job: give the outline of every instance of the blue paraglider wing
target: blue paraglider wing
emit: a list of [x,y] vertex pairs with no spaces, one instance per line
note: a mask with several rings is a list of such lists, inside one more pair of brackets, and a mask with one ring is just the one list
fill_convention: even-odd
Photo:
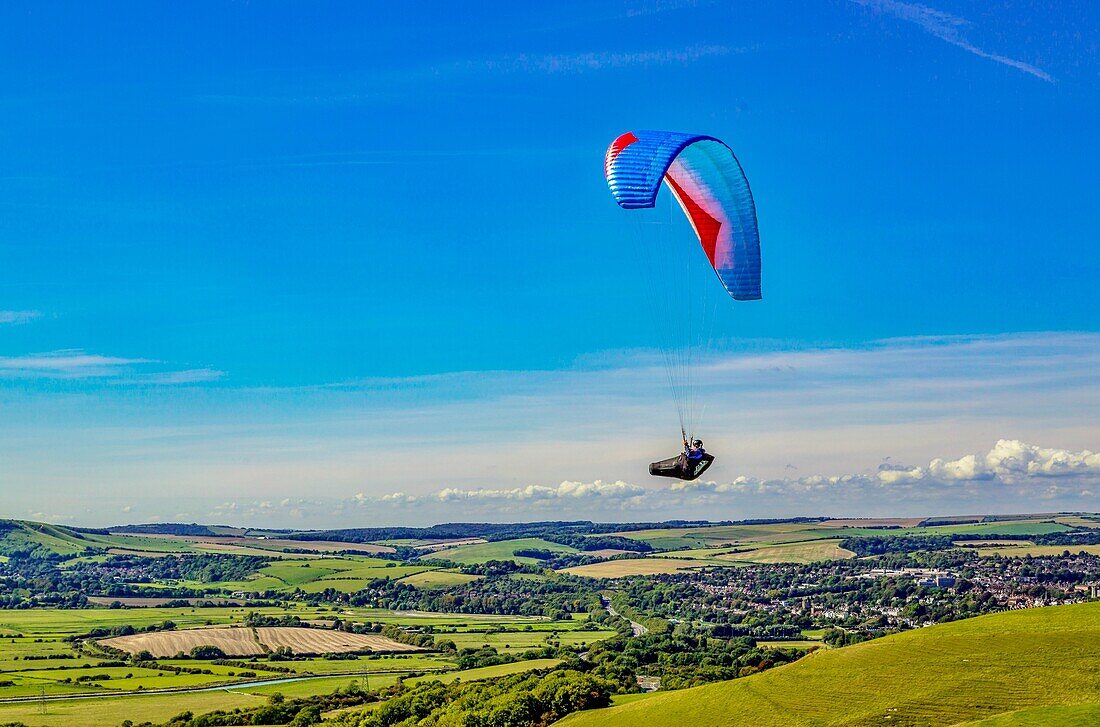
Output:
[[709,136],[659,131],[638,131],[623,134],[612,142],[605,155],[605,172],[613,197],[620,206],[628,210],[654,207],[662,182],[666,184],[685,212],[710,262],[726,290],[736,301],[761,299],[759,234],[754,200],[743,170],[731,149],[719,140]]

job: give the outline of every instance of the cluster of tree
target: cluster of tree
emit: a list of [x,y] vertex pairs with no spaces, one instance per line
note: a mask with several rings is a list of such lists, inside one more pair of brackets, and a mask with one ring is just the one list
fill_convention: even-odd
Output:
[[823,638],[824,643],[834,647],[839,647],[857,644],[867,640],[869,637],[858,632],[835,628],[830,628],[825,631]]
[[486,613],[490,614],[546,616],[556,619],[567,619],[572,612],[584,612],[600,601],[590,581],[559,575],[537,580],[507,577],[515,573],[545,573],[541,567],[518,565],[511,561],[493,561],[463,570],[491,576],[445,590],[424,591],[402,582],[388,579],[375,579],[359,591],[349,594],[330,589],[310,594],[295,594],[310,604],[331,603],[402,610],[419,610],[455,613]]
[[172,620],[166,620],[158,624],[150,624],[144,627],[138,628],[128,624],[121,625],[110,628],[97,627],[83,634],[67,636],[65,641],[82,641],[82,640],[131,635],[142,632],[174,631],[178,627]]
[[249,611],[246,615],[244,621],[245,625],[251,627],[304,627],[309,628],[313,626],[308,623],[304,623],[298,615],[290,614],[265,614],[254,611]]
[[[547,566],[540,564],[535,565],[519,563],[513,560],[490,560],[483,563],[462,565],[436,559],[432,561],[446,567],[457,567],[462,573],[470,575],[477,575],[489,577],[502,576],[518,573],[543,574]],[[518,550],[513,554],[518,554]]]
[[661,678],[661,689],[678,689],[745,676],[798,659],[805,653],[795,649],[759,648],[753,638],[746,637],[727,639],[715,638],[711,628],[678,623],[671,631],[663,633],[648,633],[640,636],[624,635],[596,643],[590,648],[587,659],[595,665],[593,673],[616,683],[621,691],[636,691],[638,676]]
[[591,551],[615,549],[636,552],[650,552],[654,549],[649,543],[617,535],[589,535],[573,532],[548,534],[544,536],[545,540],[556,543],[569,546],[581,551]]
[[[601,562],[608,559],[599,556],[595,556],[584,552],[577,553],[555,553],[553,559],[543,562],[543,567],[558,570]],[[640,554],[631,553],[626,555],[616,556],[610,559],[616,560],[626,558],[636,558],[641,557]]]
[[337,727],[415,727],[421,725],[491,725],[495,727],[538,727],[552,723],[576,711],[608,706],[615,686],[609,681],[592,674],[570,669],[561,669],[543,673],[530,673],[483,682],[444,684],[437,682],[422,683],[404,691],[366,712],[344,712],[325,722]]
[[384,624],[381,629],[381,634],[386,637],[394,641],[401,643],[424,648],[435,648],[435,639],[431,634],[407,631],[394,624]]
[[909,553],[919,551],[933,551],[951,549],[953,545],[954,537],[946,535],[921,535],[903,536],[884,535],[880,536],[866,536],[847,538],[841,541],[840,547],[851,551],[861,557],[883,555],[887,553]]
[[243,580],[265,566],[272,559],[262,556],[250,556],[223,554],[191,554],[152,558],[128,555],[113,556],[102,563],[88,564],[93,572],[104,570],[136,570],[140,573],[128,576],[130,583],[161,582],[168,580],[186,580],[204,583],[214,583]]
[[547,549],[525,548],[514,550],[513,555],[520,557],[533,558],[537,560],[548,561],[554,558],[556,554],[555,552]]

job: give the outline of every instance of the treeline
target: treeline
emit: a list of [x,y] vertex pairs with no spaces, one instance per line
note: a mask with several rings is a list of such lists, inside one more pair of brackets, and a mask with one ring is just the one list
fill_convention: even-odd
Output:
[[650,552],[654,550],[652,546],[646,542],[615,535],[587,535],[576,533],[555,533],[546,535],[544,539],[555,543],[569,546],[581,551],[592,551],[613,549],[637,552]]
[[195,523],[186,524],[182,523],[155,523],[149,524],[126,525],[114,527],[109,529],[115,533],[136,534],[154,534],[188,536],[214,536],[218,534],[208,526]]
[[920,551],[939,551],[951,549],[958,543],[979,542],[997,540],[1030,542],[1040,545],[1068,546],[1068,547],[1100,544],[1100,529],[1080,529],[1060,532],[1037,534],[1025,534],[1011,533],[1005,534],[989,533],[977,534],[971,533],[947,535],[890,535],[853,537],[842,540],[839,546],[854,552],[859,556],[883,555],[890,553],[912,553]]
[[420,684],[386,701],[367,712],[344,712],[325,722],[336,727],[389,727],[437,724],[506,727],[539,727],[557,721],[576,711],[609,706],[614,684],[590,673],[567,669],[540,673],[536,672],[502,678],[488,682],[456,683],[445,685],[435,681]]
[[923,535],[901,536],[885,535],[881,536],[864,536],[844,539],[840,543],[840,547],[854,552],[858,556],[862,557],[894,553],[908,553],[920,551],[930,551],[945,550],[953,547],[954,537],[943,535]]
[[140,571],[140,576],[128,579],[133,583],[155,582],[169,580],[185,580],[206,583],[214,583],[243,580],[268,564],[271,558],[263,556],[216,554],[197,554],[151,558],[125,555],[110,558],[94,570],[131,569]]

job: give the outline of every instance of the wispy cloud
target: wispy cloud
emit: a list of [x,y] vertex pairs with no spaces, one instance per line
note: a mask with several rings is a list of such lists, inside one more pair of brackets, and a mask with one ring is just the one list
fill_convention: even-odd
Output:
[[625,17],[630,18],[661,14],[684,9],[697,8],[700,4],[707,5],[711,2],[696,0],[642,0],[631,4],[626,8]]
[[0,324],[23,324],[42,317],[42,312],[35,310],[0,310]]
[[466,66],[473,68],[479,67],[491,71],[522,72],[536,72],[548,74],[576,74],[592,71],[629,68],[643,68],[673,65],[688,65],[704,59],[724,56],[747,51],[746,49],[714,44],[706,45],[701,44],[675,49],[615,52],[609,51],[580,52],[549,54],[517,54],[470,62]]
[[209,368],[202,368],[179,370],[146,370],[163,363],[152,359],[119,357],[88,353],[79,349],[66,349],[49,352],[10,357],[0,357],[0,378],[14,379],[19,378],[70,379],[75,380],[104,379],[114,383],[141,385],[169,385],[201,383],[214,381],[223,377],[224,372]]
[[580,50],[555,53],[507,53],[488,56],[447,59],[421,65],[374,68],[369,76],[337,82],[327,79],[317,79],[309,83],[296,83],[264,93],[239,93],[232,90],[213,90],[192,96],[192,100],[205,104],[256,106],[377,106],[407,100],[412,89],[428,86],[438,87],[436,94],[447,94],[455,78],[518,73],[553,75],[575,75],[598,71],[669,66],[687,66],[704,60],[754,51],[754,47],[737,47],[720,44],[694,44],[681,47],[631,50]]
[[970,42],[962,33],[963,29],[972,24],[965,19],[921,4],[896,0],[850,0],[859,5],[864,6],[913,24],[939,39],[979,57],[1016,69],[1046,81],[1053,82],[1053,78],[1045,71],[1031,64],[1003,55],[987,51]]
[[127,367],[137,364],[150,363],[145,359],[133,359],[89,354],[77,349],[69,349],[44,353],[13,357],[0,357],[0,375],[34,377],[32,376],[83,377],[96,377],[117,375]]
[[169,371],[144,374],[133,377],[132,381],[145,384],[164,385],[188,384],[210,382],[220,380],[225,376],[225,372],[209,368],[199,368],[176,371]]

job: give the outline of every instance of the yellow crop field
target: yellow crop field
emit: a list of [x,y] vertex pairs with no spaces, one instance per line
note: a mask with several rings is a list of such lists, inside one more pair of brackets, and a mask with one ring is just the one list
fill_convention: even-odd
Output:
[[170,657],[182,652],[186,654],[197,646],[215,646],[229,656],[257,656],[284,646],[299,654],[343,653],[364,650],[380,652],[409,652],[421,649],[376,634],[357,634],[331,630],[296,627],[217,627],[143,633],[103,639],[98,643],[134,654],[145,650],[157,657]]
[[718,556],[720,559],[756,563],[807,563],[828,560],[855,558],[855,552],[839,547],[840,540],[815,540],[806,542],[783,544],[730,553]]
[[706,564],[698,560],[657,557],[603,561],[603,562],[564,569],[565,573],[593,578],[613,578],[673,573],[686,570],[697,569]]
[[1037,545],[1027,542],[1016,545],[1009,545],[984,548],[978,548],[977,552],[982,556],[999,555],[1007,557],[1044,556],[1056,556],[1068,551],[1073,554],[1083,552],[1095,555],[1100,555],[1100,545],[1095,544],[1089,545]]
[[221,627],[215,628],[184,629],[171,631],[150,632],[102,639],[97,643],[133,654],[148,650],[153,656],[164,657],[173,656],[178,653],[188,653],[194,648],[200,646],[214,646],[222,650],[227,656],[249,656],[263,654],[263,649],[255,639],[251,629],[246,627]]
[[342,631],[287,627],[257,627],[256,631],[260,642],[272,650],[285,646],[291,648],[295,654],[338,653],[365,650],[380,652],[405,652],[424,651],[420,647],[404,644],[380,635],[347,633]]
[[400,582],[422,589],[429,590],[441,589],[459,585],[463,585],[479,579],[483,576],[471,575],[449,571],[437,570],[433,571],[426,571],[401,578]]

